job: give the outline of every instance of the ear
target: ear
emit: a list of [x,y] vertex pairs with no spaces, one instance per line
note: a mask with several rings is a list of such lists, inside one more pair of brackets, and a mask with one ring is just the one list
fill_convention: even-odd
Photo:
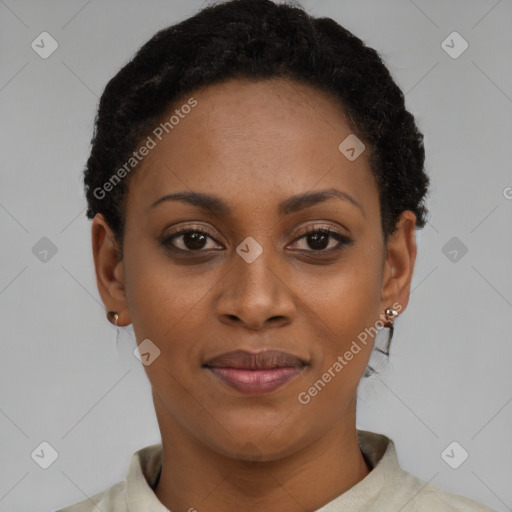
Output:
[[408,210],[401,213],[397,223],[396,231],[388,237],[388,242],[385,248],[386,256],[384,264],[382,293],[381,298],[381,306],[382,310],[390,307],[397,310],[399,313],[407,307],[409,299],[411,282],[416,258],[417,250],[415,231],[416,215],[412,212]]
[[98,291],[105,306],[107,311],[115,311],[119,316],[117,326],[128,325],[131,321],[128,311],[124,280],[124,268],[119,247],[117,243],[113,232],[108,225],[102,214],[96,214],[92,222],[91,233],[93,254]]

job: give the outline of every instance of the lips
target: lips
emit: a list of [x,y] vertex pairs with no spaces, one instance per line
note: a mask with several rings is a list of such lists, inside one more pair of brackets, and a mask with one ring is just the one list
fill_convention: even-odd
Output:
[[242,350],[238,350],[223,354],[207,361],[204,366],[213,367],[227,367],[239,369],[256,370],[267,370],[276,368],[291,367],[301,367],[305,364],[302,360],[295,356],[285,352],[273,350],[267,350],[262,352],[254,353]]
[[242,350],[237,350],[220,355],[207,361],[203,366],[209,370],[214,376],[229,386],[244,394],[255,395],[268,393],[279,388],[300,374],[305,367],[307,363],[296,356],[282,351],[271,350],[255,353]]

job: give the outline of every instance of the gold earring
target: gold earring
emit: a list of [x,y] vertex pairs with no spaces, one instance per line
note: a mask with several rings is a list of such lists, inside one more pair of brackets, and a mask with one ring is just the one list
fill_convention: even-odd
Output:
[[395,320],[398,315],[398,312],[395,310],[391,308],[387,308],[385,311],[385,315],[387,320],[391,323],[391,326],[393,324]]
[[118,321],[119,317],[118,313],[114,311],[109,311],[107,315],[107,317],[112,324],[112,317],[114,320],[115,326],[117,326]]

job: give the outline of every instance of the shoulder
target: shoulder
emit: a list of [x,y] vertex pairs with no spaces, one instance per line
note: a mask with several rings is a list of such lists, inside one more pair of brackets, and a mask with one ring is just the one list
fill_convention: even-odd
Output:
[[438,485],[421,479],[405,470],[400,465],[393,440],[385,435],[366,431],[358,430],[358,438],[363,452],[373,467],[369,475],[353,488],[347,496],[350,500],[359,499],[366,507],[361,510],[379,510],[383,512],[479,512],[496,512],[490,508],[469,498],[450,492]]
[[161,468],[162,444],[154,444],[140,449],[132,455],[128,470],[125,479],[113,485],[102,492],[55,512],[129,512],[130,506],[138,505],[140,510],[165,510],[156,497],[152,488]]
[[76,503],[65,508],[57,510],[56,512],[96,512],[100,510],[103,512],[127,512],[128,510],[126,499],[125,500],[126,481],[122,481],[112,486],[104,491],[82,501]]
[[400,482],[396,482],[397,485],[396,490],[400,496],[400,502],[402,512],[430,512],[434,510],[437,512],[497,512],[492,509],[476,501],[458,494],[452,493],[441,487],[435,484],[424,481],[404,471]]

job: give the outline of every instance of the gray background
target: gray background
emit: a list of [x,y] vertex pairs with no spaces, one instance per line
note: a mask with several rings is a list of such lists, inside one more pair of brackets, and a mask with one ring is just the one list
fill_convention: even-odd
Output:
[[[129,329],[121,329],[117,344],[115,327],[108,323],[96,288],[90,244],[90,223],[85,217],[81,175],[88,153],[97,101],[108,79],[159,29],[194,13],[204,1],[48,1],[0,0],[0,47],[1,169],[0,212],[2,255],[0,270],[0,306],[2,325],[0,372],[0,511],[49,511],[80,501],[123,479],[133,451],[160,440],[149,388],[141,363],[131,353],[136,344]],[[512,156],[512,4],[510,0],[453,1],[429,0],[303,1],[311,14],[331,16],[380,52],[403,91],[425,137],[428,171],[432,180],[430,224],[417,233],[419,249],[410,306],[398,320],[390,361],[381,375],[361,384],[357,427],[384,433],[394,439],[402,467],[421,478],[479,501],[499,511],[512,510],[511,464],[512,388],[512,274],[511,270]],[[469,452],[469,457],[457,470],[449,467],[440,454],[454,440]],[[30,46],[43,30],[49,32],[60,46],[48,59],[42,59]],[[45,471],[30,456],[43,440],[51,444],[60,456]],[[470,44],[459,58],[451,58],[440,44],[455,30]],[[56,254],[37,252],[49,244],[45,236],[56,246]],[[460,41],[448,44],[460,49]]]

